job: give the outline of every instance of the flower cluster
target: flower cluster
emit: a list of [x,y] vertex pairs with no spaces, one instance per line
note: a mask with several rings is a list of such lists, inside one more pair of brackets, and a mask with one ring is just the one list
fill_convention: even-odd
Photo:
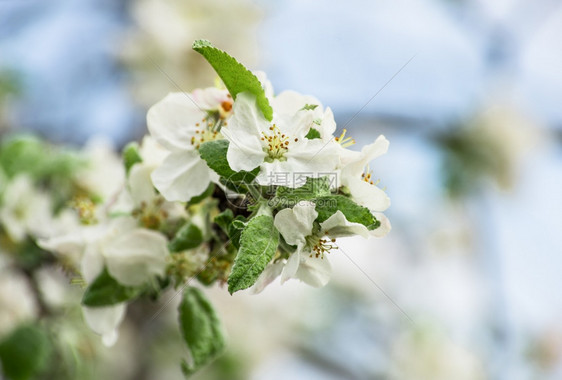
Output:
[[[218,318],[201,291],[191,285],[194,278],[204,285],[227,284],[230,294],[247,288],[258,293],[279,276],[282,282],[296,278],[318,288],[328,282],[331,271],[329,256],[337,247],[337,239],[350,236],[383,237],[390,229],[390,223],[383,213],[390,205],[389,197],[378,186],[369,163],[387,151],[388,142],[382,135],[359,151],[348,149],[356,142],[343,132],[337,136],[333,113],[315,98],[290,91],[275,94],[264,74],[250,72],[226,53],[215,48],[206,41],[196,41],[194,48],[214,67],[222,81],[221,86],[196,90],[191,93],[172,93],[150,108],[147,115],[148,134],[140,144],[130,143],[123,151],[123,165],[102,162],[110,156],[101,154],[80,175],[83,191],[76,191],[58,214],[72,213],[73,217],[55,232],[38,233],[36,229],[49,224],[26,216],[28,207],[36,213],[41,207],[41,196],[24,196],[38,204],[11,202],[0,213],[14,241],[28,232],[37,238],[39,247],[51,253],[85,287],[82,304],[85,320],[107,345],[114,344],[128,304],[142,297],[156,298],[168,288],[184,289],[179,309],[181,333],[191,351],[191,361],[183,364],[184,373],[191,374],[223,350],[224,342]],[[24,178],[3,193],[5,198],[17,197],[27,191]],[[14,223],[13,218],[24,218],[24,223]],[[108,177],[114,184],[106,184]]]

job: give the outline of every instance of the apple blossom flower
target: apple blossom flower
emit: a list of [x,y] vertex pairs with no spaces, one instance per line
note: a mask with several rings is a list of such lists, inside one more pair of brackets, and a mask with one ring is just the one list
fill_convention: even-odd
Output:
[[302,104],[303,97],[299,94],[292,92],[286,92],[272,99],[274,114],[272,122],[268,121],[257,107],[255,97],[247,92],[238,94],[233,106],[233,115],[227,128],[223,129],[222,133],[230,142],[227,154],[227,159],[231,168],[236,171],[244,170],[249,171],[259,166],[261,170],[256,179],[260,185],[281,185],[296,187],[293,174],[279,182],[276,178],[276,173],[298,173],[306,177],[310,177],[335,170],[339,162],[337,151],[337,143],[330,141],[326,143],[321,139],[309,139],[305,137],[314,125],[314,112],[304,108],[306,104]]
[[372,177],[372,173],[369,169],[369,163],[374,159],[386,153],[390,142],[382,135],[376,139],[374,143],[364,146],[361,152],[355,152],[348,150],[346,154],[342,154],[343,159],[340,178],[341,184],[346,187],[354,201],[359,204],[370,209],[374,216],[381,222],[381,226],[373,231],[374,236],[382,236],[390,230],[390,223],[386,217],[382,214],[390,205],[390,199],[384,191],[377,186],[377,184]]
[[34,320],[38,315],[38,306],[31,286],[25,277],[17,272],[9,266],[0,269],[0,341],[20,324]]
[[291,278],[296,278],[313,287],[320,287],[326,285],[331,275],[331,266],[325,255],[338,246],[334,244],[336,238],[358,235],[367,238],[373,234],[364,225],[348,221],[342,212],[338,210],[326,220],[319,224],[319,229],[313,226],[318,215],[313,202],[301,201],[291,209],[287,208],[279,211],[275,217],[274,225],[289,245],[296,246],[296,251],[290,255],[285,264],[280,261],[274,262],[268,265],[252,289],[255,293],[259,292],[280,274],[282,283]]
[[204,192],[212,181],[217,181],[217,176],[200,157],[198,149],[202,143],[222,138],[220,128],[226,124],[232,109],[232,99],[226,90],[214,88],[207,88],[194,91],[191,95],[184,93],[170,93],[163,99],[150,108],[147,115],[147,124],[152,137],[169,152],[161,165],[156,168],[152,174],[153,184],[168,201],[186,201]]
[[1,198],[0,215],[0,222],[11,239],[16,242],[21,242],[28,235],[39,237],[43,237],[48,234],[52,217],[52,205],[49,195],[36,189],[31,178],[24,174],[20,174],[11,180],[6,186]]

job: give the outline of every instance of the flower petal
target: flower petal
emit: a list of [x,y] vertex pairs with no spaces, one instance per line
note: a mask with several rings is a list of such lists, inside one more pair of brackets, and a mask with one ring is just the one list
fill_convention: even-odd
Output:
[[135,205],[138,206],[142,203],[150,203],[157,195],[151,179],[152,168],[142,164],[136,164],[131,168],[128,179],[128,186],[129,192]]
[[276,279],[282,272],[285,265],[282,261],[279,261],[274,263],[270,263],[261,274],[258,278],[255,284],[252,286],[251,291],[252,294],[258,294],[262,292],[265,288],[268,285]]
[[260,165],[263,161],[266,155],[260,140],[262,131],[266,131],[270,125],[256,105],[255,97],[247,92],[238,94],[233,106],[233,115],[228,124],[228,127],[221,129],[221,132],[230,142],[227,154],[227,159],[230,166],[234,171],[247,170],[251,170]]
[[349,179],[345,185],[348,187],[354,201],[363,206],[368,208],[372,211],[376,211],[381,212],[387,209],[390,205],[390,199],[386,193],[375,185],[368,183],[357,177],[358,178]]
[[137,286],[147,282],[153,277],[157,275],[164,275],[166,264],[166,258],[169,253],[167,247],[167,239],[161,234],[157,232],[143,229],[137,229],[113,239],[105,245],[103,251],[109,273],[118,281],[122,284],[132,286]]
[[166,157],[162,165],[153,171],[151,177],[154,185],[168,201],[187,201],[193,197],[199,195],[205,191],[211,181],[211,171],[206,164],[200,157],[198,151],[183,151],[185,152],[172,153]]
[[341,237],[345,237],[357,235],[367,238],[370,236],[370,231],[363,225],[359,223],[350,222],[346,219],[344,214],[338,210],[324,222],[320,224],[322,231],[327,233],[331,237],[336,238]]
[[312,233],[313,223],[318,215],[315,209],[314,203],[310,202],[300,202],[291,209],[287,208],[279,211],[275,217],[274,224],[277,229],[281,234],[287,243],[291,245],[297,245],[305,243],[305,237],[310,235]]
[[114,345],[118,337],[117,327],[121,324],[125,314],[126,304],[124,303],[119,304],[106,307],[82,307],[83,315],[86,322],[91,329],[96,333],[102,336],[102,341],[107,347]]
[[327,258],[317,258],[315,256],[307,258],[304,262],[300,263],[295,277],[313,287],[323,287],[328,283],[332,272],[331,264]]
[[193,149],[191,142],[191,138],[194,134],[195,130],[195,124],[201,121],[206,116],[205,112],[198,107],[189,94],[177,92],[168,94],[168,95],[149,109],[147,115],[147,124],[151,135],[161,145],[172,151]]
[[385,215],[381,213],[376,212],[372,214],[379,220],[381,224],[377,229],[370,231],[371,235],[377,237],[383,237],[387,235],[391,230],[391,224],[389,220]]
[[285,283],[288,280],[295,277],[299,267],[301,259],[301,251],[302,247],[299,247],[295,252],[290,255],[283,269],[281,276],[281,284]]

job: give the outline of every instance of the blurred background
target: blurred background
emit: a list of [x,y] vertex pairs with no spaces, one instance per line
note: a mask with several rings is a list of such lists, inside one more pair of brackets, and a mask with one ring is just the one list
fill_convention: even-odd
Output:
[[[555,0],[468,0],[324,1],[206,0],[72,1],[4,0],[0,2],[0,137],[30,132],[55,143],[81,147],[95,136],[108,138],[117,148],[146,134],[145,110],[168,93],[213,85],[215,77],[209,65],[190,48],[193,40],[205,37],[249,67],[266,71],[277,93],[288,88],[315,96],[335,112],[339,130],[346,128],[356,141],[357,150],[383,133],[391,142],[389,153],[370,166],[394,202],[387,212],[394,229],[382,240],[345,239],[330,256],[335,277],[325,289],[311,289],[300,283],[274,284],[256,297],[243,292],[232,297],[222,288],[208,290],[227,326],[230,344],[228,353],[199,375],[198,379],[511,379],[562,379],[562,222],[558,214],[562,209],[562,4]],[[120,379],[181,379],[177,358],[184,353],[181,342],[165,338],[178,333],[163,322],[175,319],[175,307],[170,306],[159,324],[151,325],[150,346],[125,329],[117,345],[96,358],[93,379],[108,371]]]

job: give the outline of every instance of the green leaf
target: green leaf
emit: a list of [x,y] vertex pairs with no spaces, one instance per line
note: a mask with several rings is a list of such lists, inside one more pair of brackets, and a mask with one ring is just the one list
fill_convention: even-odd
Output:
[[192,223],[187,223],[179,229],[175,236],[172,240],[168,245],[170,252],[178,252],[198,247],[203,241],[203,236],[202,232],[199,227]]
[[229,227],[234,218],[234,216],[232,210],[228,209],[226,209],[214,218],[214,221],[227,235],[229,231]]
[[142,159],[139,152],[139,145],[135,142],[131,142],[124,147],[122,154],[123,159],[126,171],[128,173],[134,164],[142,162]]
[[292,188],[279,186],[276,191],[276,197],[273,203],[280,208],[292,207],[293,206],[300,201],[307,200],[311,200],[318,197],[327,196],[331,194],[330,187],[330,177],[325,176],[318,178],[308,177],[305,184],[303,186],[296,188]]
[[251,219],[243,230],[240,240],[240,248],[233,265],[232,271],[228,279],[228,290],[231,294],[237,291],[248,288],[254,284],[267,265],[273,257],[277,249],[279,242],[279,234],[274,225],[273,217],[266,215],[260,215]]
[[239,214],[231,223],[228,229],[228,234],[229,238],[236,249],[240,249],[240,241],[242,233],[246,226],[245,218]]
[[318,213],[317,221],[321,223],[325,221],[337,211],[341,211],[349,222],[353,222],[363,224],[371,230],[377,228],[380,224],[372,214],[368,208],[358,205],[350,199],[342,195],[332,195],[328,196],[317,197],[313,200],[316,205],[316,210]]
[[179,306],[179,321],[181,334],[189,349],[191,355],[191,359],[190,363],[183,361],[182,366],[183,373],[187,376],[189,376],[211,361],[224,350],[225,342],[221,324],[212,306],[199,289],[193,287],[189,287],[184,290],[182,301]]
[[35,378],[38,373],[45,369],[49,361],[52,351],[52,347],[49,339],[45,331],[36,326],[30,325],[20,327],[15,330],[4,340],[0,344],[0,360],[2,364],[2,371],[10,380],[26,380]]
[[305,136],[306,138],[311,140],[313,139],[317,139],[321,138],[320,132],[316,129],[314,128],[310,128],[310,129],[306,136]]
[[256,98],[257,105],[267,120],[271,121],[273,116],[273,111],[265,94],[263,87],[257,77],[235,59],[223,51],[216,48],[208,40],[196,40],[193,44],[192,48],[199,53],[208,61],[217,73],[234,99],[236,99],[237,94],[244,92],[252,93]]
[[135,288],[122,285],[110,275],[105,267],[101,274],[89,285],[84,294],[82,300],[83,305],[91,307],[99,307],[112,305],[127,301],[139,295],[140,291]]
[[241,183],[251,183],[255,178],[259,172],[259,167],[256,168],[249,172],[245,171],[236,172],[231,169],[226,158],[229,144],[228,140],[216,140],[203,143],[200,147],[199,150],[201,156],[206,162],[208,166],[218,174],[229,182],[236,184]]

